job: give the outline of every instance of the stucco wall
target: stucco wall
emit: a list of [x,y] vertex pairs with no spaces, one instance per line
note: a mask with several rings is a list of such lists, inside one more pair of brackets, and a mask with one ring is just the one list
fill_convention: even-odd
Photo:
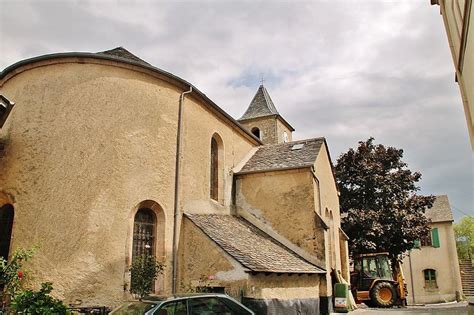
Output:
[[[459,266],[453,229],[451,221],[443,223],[432,223],[431,228],[438,228],[440,244],[439,248],[428,246],[424,246],[419,249],[414,249],[410,252],[411,258],[411,268],[413,275],[410,272],[410,257],[405,257],[403,261],[403,269],[407,283],[408,293],[408,303],[433,303],[456,300],[456,291],[462,292]],[[436,280],[438,288],[434,289],[425,288],[424,273],[424,269],[434,269],[436,272]],[[415,301],[413,301],[413,292],[415,296]],[[413,276],[413,283],[411,280]]]
[[[323,144],[318,155],[316,162],[315,161],[314,173],[316,177],[321,201],[321,210],[322,216],[327,224],[329,225],[329,229],[326,231],[327,235],[326,240],[327,244],[326,248],[327,264],[326,269],[329,270],[333,269],[338,270],[342,270],[342,264],[345,264],[345,270],[348,270],[348,257],[344,257],[344,261],[341,261],[339,228],[341,227],[340,222],[340,217],[339,198],[336,183],[332,171],[330,158],[325,144]],[[327,277],[327,283],[332,283],[329,274]]]
[[206,235],[188,219],[184,219],[179,248],[179,273],[178,288],[180,292],[193,292],[199,287],[213,286],[218,287],[224,287],[231,292],[237,292],[241,289],[245,288],[247,280],[249,276],[241,265],[219,247]]
[[[1,82],[1,92],[17,104],[0,134],[0,140],[7,145],[1,161],[0,189],[14,198],[15,218],[13,233],[13,247],[28,247],[39,242],[40,248],[32,263],[36,283],[47,280],[54,282],[55,294],[69,303],[77,301],[86,304],[116,305],[128,297],[123,285],[129,280],[127,270],[130,259],[134,212],[138,204],[144,200],[154,200],[164,211],[164,238],[156,241],[164,244],[166,266],[162,294],[171,291],[171,257],[173,220],[176,135],[179,97],[183,90],[135,67],[109,61],[81,62],[74,60],[70,63],[42,62],[43,67],[34,67]],[[190,96],[185,99],[182,173],[186,173],[181,180],[182,209],[209,211],[229,211],[229,200],[223,200],[224,208],[209,201],[209,170],[210,138],[213,132],[219,132],[223,139],[226,152],[222,169],[228,171],[254,145],[220,116],[207,110],[197,98]],[[230,191],[230,181],[226,175],[226,190]],[[227,191],[225,198],[231,198]]]
[[300,169],[302,170],[282,171],[242,175],[237,178],[236,188],[237,192],[237,207],[242,209],[252,214],[256,217],[260,219],[280,234],[299,247],[316,256],[316,249],[320,248],[320,243],[324,241],[322,229],[316,229],[315,207],[314,202],[312,176],[309,169]]
[[319,298],[319,283],[320,275],[272,275],[258,274],[251,276],[248,282],[248,285],[245,296],[250,298],[261,299],[271,299],[275,298],[286,299],[300,299]]

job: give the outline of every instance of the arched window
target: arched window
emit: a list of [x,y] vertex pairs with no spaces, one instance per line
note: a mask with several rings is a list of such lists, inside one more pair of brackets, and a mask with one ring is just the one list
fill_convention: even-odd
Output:
[[212,137],[211,144],[211,166],[210,173],[211,171],[210,180],[210,197],[215,200],[218,200],[219,187],[218,182],[219,175],[218,162],[218,146],[217,141],[213,138]]
[[3,257],[4,259],[8,259],[10,247],[12,230],[13,226],[14,212],[13,205],[7,204],[0,207],[0,257]]
[[151,209],[145,208],[140,208],[136,214],[134,220],[133,239],[133,243],[132,258],[139,256],[150,255],[155,256],[155,247],[156,221],[156,217],[154,213]]
[[252,134],[256,136],[257,138],[261,139],[261,132],[259,128],[255,127],[251,129]]
[[289,139],[288,134],[285,130],[283,133],[283,142],[285,143],[289,142]]
[[436,271],[433,269],[426,269],[422,272],[424,272],[425,288],[429,289],[433,289],[437,288],[436,275]]
[[210,169],[210,198],[217,201],[222,202],[223,198],[223,150],[223,142],[220,136],[216,132],[213,136],[211,140]]

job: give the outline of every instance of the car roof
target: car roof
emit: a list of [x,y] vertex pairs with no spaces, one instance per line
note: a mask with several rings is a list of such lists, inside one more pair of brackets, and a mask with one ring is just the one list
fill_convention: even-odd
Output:
[[157,295],[153,295],[147,296],[143,298],[143,302],[161,302],[173,300],[187,299],[191,298],[212,297],[216,297],[231,298],[231,297],[225,294],[217,293],[190,293],[188,294],[183,294],[167,295],[163,296]]

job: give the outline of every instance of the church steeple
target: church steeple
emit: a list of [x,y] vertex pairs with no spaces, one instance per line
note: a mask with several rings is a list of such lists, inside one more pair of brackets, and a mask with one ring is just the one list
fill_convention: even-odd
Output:
[[243,116],[239,120],[240,123],[246,127],[256,136],[261,139],[264,144],[276,144],[291,141],[293,128],[287,121],[283,119],[277,110],[266,88],[261,84],[258,89],[249,106]]
[[244,114],[239,120],[243,120],[250,119],[272,115],[280,115],[275,107],[271,98],[266,89],[262,84],[257,91],[250,104],[247,110]]

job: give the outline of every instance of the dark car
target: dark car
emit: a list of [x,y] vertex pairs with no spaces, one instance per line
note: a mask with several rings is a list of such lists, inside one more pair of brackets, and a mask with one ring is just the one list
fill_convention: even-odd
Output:
[[142,314],[149,315],[255,315],[255,313],[234,299],[224,294],[200,294],[198,295],[192,295],[176,297],[150,297],[146,298],[142,301],[127,302],[122,305],[110,313],[114,315],[123,315],[127,314],[136,315]]

